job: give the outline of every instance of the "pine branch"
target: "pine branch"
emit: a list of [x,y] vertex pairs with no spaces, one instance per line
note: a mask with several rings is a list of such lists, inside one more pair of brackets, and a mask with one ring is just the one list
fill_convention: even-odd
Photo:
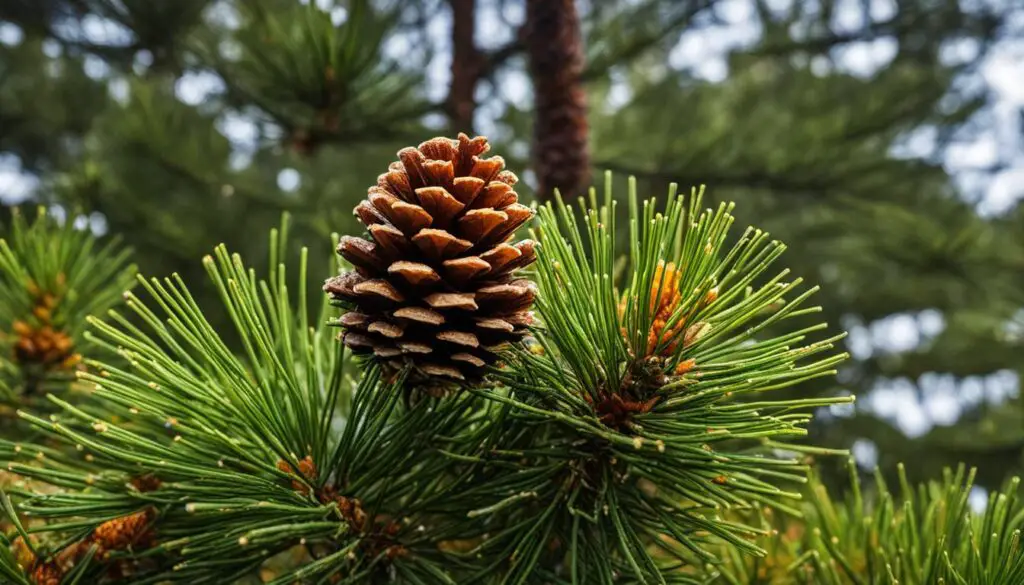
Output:
[[519,442],[525,468],[512,496],[528,503],[501,505],[483,512],[502,525],[530,527],[494,537],[485,547],[493,559],[512,555],[507,578],[514,582],[545,568],[572,583],[604,582],[612,574],[628,575],[638,582],[675,582],[680,565],[700,566],[715,560],[708,542],[722,539],[748,554],[763,555],[764,551],[749,540],[761,529],[722,518],[719,511],[767,506],[789,513],[798,494],[775,485],[779,481],[800,485],[807,468],[793,453],[830,453],[791,442],[804,434],[814,408],[851,399],[772,400],[764,393],[830,374],[845,356],[831,353],[838,336],[812,341],[808,339],[824,326],[811,326],[772,336],[766,328],[818,310],[803,304],[815,289],[800,290],[800,280],[786,281],[787,272],[766,273],[785,247],[751,228],[729,249],[730,205],[701,212],[699,193],[687,200],[670,191],[666,208],[657,212],[653,199],[640,204],[631,181],[629,277],[621,286],[616,283],[616,206],[607,177],[603,206],[598,207],[596,193],[580,203],[582,219],[560,200],[540,209],[537,280],[540,290],[537,303],[543,321],[534,349],[512,352],[508,368],[496,374],[509,388],[479,391],[490,399],[511,406],[516,418],[535,430]]
[[226,82],[229,102],[258,108],[274,123],[285,130],[289,144],[300,153],[308,154],[324,143],[351,143],[399,135],[416,124],[418,118],[438,107],[417,98],[413,88],[420,79],[396,63],[388,64],[381,61],[381,47],[386,34],[396,19],[395,14],[379,12],[366,0],[359,0],[349,5],[347,21],[336,27],[328,14],[315,5],[290,5],[284,10],[271,12],[259,4],[245,5],[243,13],[246,23],[232,36],[241,53],[235,59],[221,55],[219,38],[195,47],[204,63],[218,73]]
[[13,487],[18,512],[44,522],[28,531],[41,537],[29,571],[58,569],[66,581],[78,570],[89,580],[105,578],[134,583],[177,582],[229,583],[256,570],[274,556],[300,546],[308,550],[306,562],[283,572],[275,583],[346,575],[339,583],[377,583],[394,572],[416,582],[448,582],[445,553],[437,545],[466,533],[466,514],[450,481],[449,467],[466,465],[428,446],[444,441],[453,455],[465,450],[459,440],[432,437],[457,437],[486,411],[473,395],[410,406],[402,404],[401,378],[384,382],[375,366],[353,381],[348,356],[330,333],[330,307],[325,297],[314,323],[305,305],[307,269],[303,250],[294,289],[283,262],[287,225],[271,235],[270,270],[264,280],[222,246],[203,261],[233,325],[242,352],[233,352],[222,332],[214,331],[179,278],[139,279],[150,300],[128,295],[133,320],[113,311],[107,320],[91,319],[91,338],[120,354],[126,365],[90,360],[91,371],[78,376],[94,388],[90,399],[80,406],[50,395],[62,414],[46,419],[22,411],[22,418],[47,435],[55,445],[0,442],[0,457],[16,475],[57,487],[55,495]]
[[0,400],[24,406],[23,401],[49,391],[66,390],[84,355],[89,355],[91,348],[84,335],[84,324],[88,315],[104,312],[121,301],[121,294],[132,287],[135,268],[129,264],[130,251],[121,247],[116,238],[102,244],[86,229],[75,228],[71,218],[61,223],[48,216],[44,208],[39,208],[37,217],[30,224],[18,209],[14,209],[13,220],[7,237],[0,240],[0,333]]
[[711,570],[715,583],[776,583],[789,582],[862,585],[888,583],[983,583],[993,585],[1011,585],[1024,580],[1024,555],[1019,544],[1024,515],[1016,477],[999,490],[990,494],[983,510],[975,513],[968,504],[975,472],[961,467],[955,470],[946,469],[941,479],[916,486],[910,485],[900,465],[898,493],[892,493],[876,469],[873,492],[862,487],[855,465],[850,461],[850,486],[841,500],[830,495],[815,474],[809,485],[810,501],[804,507],[804,519],[785,518],[763,510],[761,523],[771,536],[761,540],[770,555],[764,559],[742,558],[727,550],[725,565]]

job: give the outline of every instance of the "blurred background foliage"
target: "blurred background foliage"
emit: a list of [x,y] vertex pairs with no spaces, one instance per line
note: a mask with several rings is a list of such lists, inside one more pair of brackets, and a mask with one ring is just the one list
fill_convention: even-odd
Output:
[[[938,476],[940,467],[962,461],[979,466],[978,486],[991,489],[1024,466],[1024,407],[1018,394],[1024,326],[1024,214],[1016,200],[1024,193],[1024,9],[1014,0],[362,0],[0,0],[0,222],[21,202],[44,203],[57,215],[102,235],[121,234],[145,275],[180,273],[189,282],[201,282],[198,259],[221,241],[252,259],[266,254],[264,235],[286,209],[295,217],[296,240],[313,246],[313,266],[326,266],[328,233],[358,231],[350,211],[400,148],[438,134],[484,132],[523,179],[522,196],[551,181],[529,169],[558,167],[572,144],[587,143],[591,178],[612,169],[618,181],[635,174],[644,194],[662,194],[669,182],[708,185],[711,200],[736,200],[740,221],[757,224],[790,245],[787,262],[796,274],[822,286],[818,299],[830,324],[851,331],[846,347],[853,355],[838,378],[792,390],[804,394],[856,393],[857,407],[822,412],[813,429],[815,443],[852,448],[865,469],[905,462],[912,482]],[[576,53],[584,59],[563,72],[546,67]],[[822,472],[840,484],[847,475],[837,460]],[[561,109],[587,104],[583,123]],[[533,87],[553,88],[569,101],[536,94]],[[580,35],[564,34],[566,18],[577,24]],[[534,129],[534,119],[556,120]]]

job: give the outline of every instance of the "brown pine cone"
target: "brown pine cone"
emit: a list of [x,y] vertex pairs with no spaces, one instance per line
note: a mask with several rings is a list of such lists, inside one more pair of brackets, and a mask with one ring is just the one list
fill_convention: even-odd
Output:
[[64,577],[64,573],[55,563],[49,562],[38,564],[32,571],[31,576],[33,585],[60,585]]
[[369,239],[343,237],[337,251],[356,268],[327,281],[325,289],[335,301],[351,310],[339,319],[345,344],[356,353],[372,355],[392,373],[410,365],[414,374],[430,379],[437,377],[471,381],[479,378],[485,366],[494,362],[499,347],[522,337],[531,321],[535,287],[528,281],[514,278],[514,272],[536,260],[533,240],[510,243],[515,231],[533,216],[533,210],[520,204],[513,188],[518,178],[505,169],[502,157],[480,158],[490,148],[485,137],[472,138],[460,133],[458,140],[437,137],[414,148],[405,148],[354,211],[369,230]]
[[35,329],[23,321],[16,321],[13,325],[14,334],[18,337],[14,347],[14,355],[17,362],[26,365],[42,365],[50,367],[54,366],[64,369],[69,369],[78,363],[81,357],[74,353],[74,343],[70,336],[61,331],[54,330],[49,324]]
[[150,530],[153,513],[151,509],[146,509],[141,511],[111,520],[97,526],[92,535],[91,542],[98,545],[101,554],[113,551],[122,551],[145,540]]

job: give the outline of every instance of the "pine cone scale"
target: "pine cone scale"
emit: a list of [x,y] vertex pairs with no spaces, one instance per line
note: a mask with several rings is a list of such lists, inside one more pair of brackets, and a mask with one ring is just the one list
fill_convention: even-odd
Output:
[[355,268],[328,281],[324,288],[336,302],[352,310],[336,322],[344,331],[343,342],[356,353],[371,354],[393,371],[411,365],[420,375],[475,380],[503,345],[522,337],[533,318],[529,312],[534,296],[533,286],[512,276],[535,259],[533,241],[508,243],[517,229],[534,216],[531,209],[520,204],[513,188],[518,179],[505,169],[502,157],[481,158],[490,148],[485,138],[460,135],[458,139],[436,138],[402,151],[355,209],[356,216],[368,227],[369,239],[342,237],[337,252]]

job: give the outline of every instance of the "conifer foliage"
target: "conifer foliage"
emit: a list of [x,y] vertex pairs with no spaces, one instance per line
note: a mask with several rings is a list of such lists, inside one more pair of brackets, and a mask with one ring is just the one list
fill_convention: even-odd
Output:
[[968,584],[1009,585],[1024,582],[1024,552],[1020,542],[1024,519],[1024,507],[1019,496],[1019,478],[1012,478],[1003,488],[990,494],[981,513],[973,512],[969,502],[975,471],[963,468],[949,469],[937,480],[913,487],[907,480],[902,465],[899,469],[900,484],[894,493],[876,470],[871,491],[864,489],[852,460],[849,493],[840,498],[829,493],[814,473],[811,477],[808,502],[803,505],[803,518],[786,517],[767,511],[757,514],[768,535],[760,539],[769,554],[766,558],[744,557],[729,549],[717,582],[733,584],[760,584],[811,583],[827,585],[908,584]]
[[[93,389],[81,402],[51,392],[54,415],[19,412],[45,439],[0,441],[0,459],[21,480],[4,491],[0,504],[13,529],[0,542],[0,577],[18,585],[233,583],[256,577],[270,583],[558,585],[753,582],[747,559],[777,553],[769,517],[802,516],[824,536],[793,549],[798,562],[842,563],[853,556],[827,543],[886,542],[880,551],[863,552],[875,568],[884,559],[898,568],[871,574],[869,583],[928,565],[950,582],[967,583],[976,575],[1016,575],[1020,516],[1011,489],[993,501],[984,520],[968,519],[958,475],[903,507],[904,523],[851,541],[860,504],[844,515],[815,491],[816,514],[805,514],[798,501],[809,470],[806,455],[831,453],[799,442],[815,408],[852,399],[776,400],[771,392],[826,375],[844,358],[808,303],[815,290],[774,266],[786,247],[755,228],[731,235],[730,204],[704,210],[701,192],[640,201],[633,182],[627,195],[630,247],[622,262],[615,247],[618,215],[609,177],[601,204],[593,191],[576,212],[559,199],[540,208],[534,243],[513,245],[515,230],[534,213],[518,202],[499,158],[481,159],[487,141],[460,135],[405,150],[355,211],[370,231],[365,238],[333,238],[341,255],[319,304],[308,306],[310,271],[305,248],[289,263],[288,220],[270,234],[268,269],[261,273],[222,246],[202,261],[233,330],[215,330],[181,277],[137,278],[145,294],[126,293],[126,310],[90,318],[87,338],[112,356],[87,357],[76,377]],[[951,546],[949,555],[925,558],[930,541],[996,533],[991,545]],[[404,345],[407,332],[460,375],[428,366]],[[481,341],[490,329],[508,334],[481,345],[480,363],[456,358],[469,336]],[[434,307],[430,295],[454,295],[459,303]],[[883,491],[879,523],[895,517]],[[374,334],[372,344],[354,343],[353,336]],[[438,324],[414,317],[440,315]]]
[[17,406],[53,391],[58,391],[73,379],[82,359],[86,315],[102,313],[119,302],[123,291],[131,286],[135,269],[130,263],[130,251],[120,247],[116,238],[102,245],[88,230],[76,228],[71,221],[59,222],[40,208],[36,217],[30,223],[16,207],[7,234],[0,232],[0,361],[0,400],[10,406]]
[[768,333],[769,326],[817,311],[804,303],[816,289],[802,290],[799,279],[787,280],[787,271],[767,272],[785,248],[757,229],[747,229],[736,243],[729,245],[730,205],[703,211],[699,191],[683,198],[672,188],[662,211],[653,198],[640,204],[633,183],[628,197],[631,250],[617,283],[616,206],[608,178],[602,207],[594,194],[578,216],[561,199],[540,209],[538,268],[538,305],[545,330],[538,337],[538,351],[520,351],[509,368],[499,374],[509,390],[494,390],[492,398],[515,406],[520,416],[545,430],[538,457],[529,458],[536,476],[523,480],[522,493],[548,505],[537,510],[517,505],[509,521],[532,523],[544,538],[526,532],[512,535],[523,561],[513,572],[526,576],[542,549],[552,545],[565,560],[549,578],[561,575],[575,583],[611,582],[614,575],[630,575],[640,583],[680,579],[680,568],[715,561],[704,544],[708,536],[724,539],[750,554],[764,553],[745,539],[758,530],[719,517],[728,508],[766,506],[787,510],[798,494],[776,485],[777,480],[799,485],[807,468],[797,458],[774,453],[815,450],[788,442],[803,435],[813,407],[844,399],[775,401],[768,392],[831,373],[843,356],[829,351],[837,337],[810,340],[824,325],[805,327],[779,334]]

